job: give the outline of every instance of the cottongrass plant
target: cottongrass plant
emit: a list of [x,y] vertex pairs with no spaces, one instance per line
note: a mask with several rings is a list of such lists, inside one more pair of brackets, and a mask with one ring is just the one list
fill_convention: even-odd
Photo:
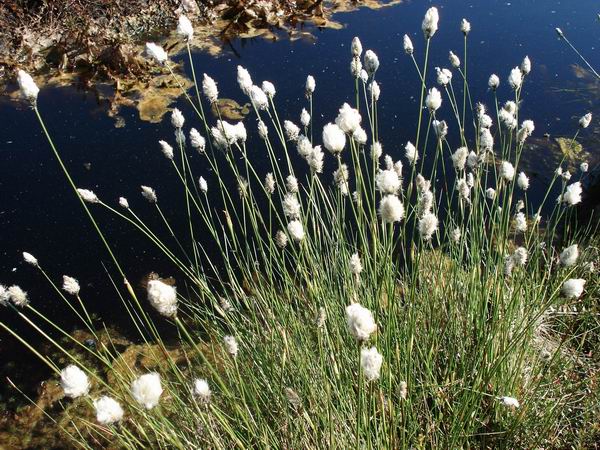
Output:
[[[385,130],[378,129],[377,110],[379,57],[355,38],[349,56],[356,96],[322,127],[314,121],[318,88],[313,76],[306,77],[306,105],[299,105],[301,126],[278,117],[275,85],[265,80],[259,88],[245,68],[238,66],[237,79],[257,118],[256,145],[271,165],[265,173],[248,156],[247,138],[254,120],[232,124],[220,118],[210,122],[203,109],[220,98],[216,81],[205,73],[199,85],[190,54],[196,95],[183,92],[198,117],[186,118],[176,109],[170,118],[176,136],[157,143],[182,190],[187,227],[178,231],[160,207],[160,197],[153,187],[141,186],[143,202],[120,198],[114,206],[74,182],[46,128],[37,103],[38,90],[30,76],[19,71],[20,88],[36,114],[57,159],[113,261],[116,274],[109,279],[156,367],[151,372],[128,366],[118,371],[119,351],[102,334],[104,324],[87,313],[78,280],[65,275],[61,288],[31,253],[23,255],[82,321],[82,325],[102,343],[96,348],[85,347],[55,325],[54,329],[88,353],[94,364],[88,364],[34,324],[36,319],[53,326],[19,286],[0,287],[0,301],[62,351],[71,364],[63,369],[0,323],[56,372],[65,394],[82,407],[63,411],[70,417],[62,432],[81,446],[204,448],[460,448],[485,447],[527,448],[549,446],[570,419],[561,413],[579,401],[561,392],[551,380],[569,364],[565,355],[571,339],[558,335],[550,353],[544,344],[555,313],[597,294],[590,253],[581,234],[569,227],[573,206],[581,201],[581,184],[568,182],[558,170],[547,192],[561,191],[557,203],[548,195],[535,208],[526,196],[532,182],[519,166],[528,139],[536,130],[518,103],[532,67],[528,57],[510,71],[505,87],[496,74],[489,77],[489,97],[473,104],[468,88],[466,48],[472,25],[465,19],[457,27],[464,37],[464,55],[450,54],[451,69],[440,69],[432,80],[428,52],[440,24],[438,10],[430,7],[422,23],[425,46],[422,65],[417,62],[421,46],[405,35],[402,45],[414,64],[422,88],[415,136],[403,148],[384,155]],[[133,288],[94,215],[97,208],[109,210],[147,238],[178,271],[176,287],[160,277],[149,281],[145,293]],[[153,210],[169,233],[150,228],[135,211],[139,207]],[[147,55],[172,72],[168,54],[156,44],[148,43]],[[167,321],[180,337],[176,344],[164,342],[155,321]],[[180,18],[177,33],[188,43],[194,31],[189,20]],[[196,166],[188,156],[195,151],[204,161]],[[149,316],[150,307],[161,313],[157,320]],[[64,296],[63,291],[79,300],[77,305]],[[593,119],[586,115],[581,130]]]

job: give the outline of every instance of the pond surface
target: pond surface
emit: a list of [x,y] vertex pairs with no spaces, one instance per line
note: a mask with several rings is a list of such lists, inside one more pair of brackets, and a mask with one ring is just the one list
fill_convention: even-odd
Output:
[[[506,81],[509,71],[529,54],[534,69],[527,79],[521,117],[534,119],[540,147],[526,157],[532,178],[531,196],[545,191],[549,175],[556,167],[543,135],[573,137],[579,117],[591,109],[598,116],[599,84],[572,67],[581,63],[573,52],[557,38],[554,28],[559,26],[596,69],[600,66],[600,24],[596,18],[600,5],[592,0],[449,1],[412,1],[379,10],[362,9],[334,17],[346,26],[340,30],[308,28],[317,39],[270,42],[262,39],[234,40],[220,57],[194,53],[195,71],[208,73],[219,83],[220,96],[247,102],[236,83],[236,65],[247,67],[257,85],[263,80],[273,81],[277,89],[276,101],[280,117],[299,123],[299,113],[306,104],[303,93],[306,76],[311,73],[317,81],[314,111],[316,131],[333,119],[342,103],[353,99],[354,86],[350,73],[350,41],[359,35],[365,49],[373,49],[382,61],[377,77],[382,93],[379,105],[380,138],[385,152],[398,159],[407,140],[414,140],[414,128],[418,114],[419,82],[411,61],[402,50],[402,35],[408,32],[414,43],[418,62],[422,62],[424,42],[420,26],[425,9],[433,5],[440,7],[440,29],[431,42],[431,66],[449,67],[448,50],[463,55],[459,22],[464,16],[472,23],[468,52],[470,86],[473,100],[493,106],[493,97],[486,87],[489,75],[496,72],[502,80],[498,95],[504,102],[511,94]],[[31,300],[38,308],[67,328],[76,323],[39,273],[21,260],[21,251],[33,252],[50,276],[58,282],[64,273],[80,279],[84,301],[113,324],[125,315],[102,266],[110,261],[58,166],[31,110],[15,102],[1,101],[0,112],[0,284],[18,284],[28,291]],[[153,186],[175,228],[187,226],[181,209],[182,191],[156,142],[161,139],[173,140],[173,132],[167,116],[160,125],[141,121],[134,107],[120,111],[126,126],[118,129],[95,94],[76,88],[43,88],[38,103],[57,145],[78,186],[94,190],[105,202],[115,204],[119,195],[127,196],[134,209],[152,225],[160,228],[160,223],[138,192],[141,184]],[[152,271],[177,276],[174,268],[129,227],[97,208],[98,218],[133,283]],[[22,346],[0,331],[0,348],[3,362],[9,362],[3,372],[17,380],[30,366],[22,362],[29,357]],[[582,141],[593,163],[600,155],[591,126]],[[36,338],[8,309],[1,319],[18,332]],[[202,129],[183,97],[176,104],[187,118],[186,129],[192,126]],[[451,136],[456,128],[447,103],[439,113],[451,123]],[[249,148],[253,159],[260,158],[263,147]],[[254,133],[255,118],[250,114],[245,126]],[[196,156],[196,174],[207,176]],[[430,71],[429,87],[435,83],[434,74]]]

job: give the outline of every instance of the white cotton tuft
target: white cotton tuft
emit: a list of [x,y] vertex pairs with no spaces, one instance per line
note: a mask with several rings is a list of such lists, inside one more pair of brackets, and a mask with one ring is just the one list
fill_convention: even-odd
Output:
[[179,109],[175,108],[174,108],[171,114],[171,123],[176,129],[180,129],[184,126],[185,119],[182,113]]
[[269,104],[267,94],[259,87],[255,85],[250,87],[249,93],[250,99],[255,108],[260,110],[264,110],[268,109]]
[[589,164],[586,162],[582,162],[579,167],[581,172],[583,173],[587,173],[589,169]]
[[488,85],[490,89],[495,90],[497,89],[500,83],[500,79],[499,78],[496,74],[491,74],[488,81]]
[[434,87],[429,90],[427,96],[425,100],[425,104],[430,112],[434,112],[441,107],[442,101],[441,93],[437,90],[438,89]]
[[517,232],[521,232],[523,233],[527,231],[527,221],[525,215],[521,212],[520,212],[515,215],[514,220],[515,229]]
[[286,188],[288,192],[293,193],[297,193],[299,189],[298,181],[296,177],[290,174],[286,178]]
[[422,239],[427,241],[432,239],[433,234],[438,230],[438,218],[432,213],[430,212],[423,215],[419,222],[418,227],[419,233]]
[[205,72],[203,75],[202,87],[204,95],[206,96],[210,103],[215,103],[218,99],[218,90],[216,82],[209,76]]
[[593,113],[589,112],[583,116],[579,119],[579,125],[580,127],[585,129],[586,128],[589,126],[592,120],[592,114]]
[[386,195],[380,200],[379,209],[379,214],[383,222],[392,224],[395,222],[399,222],[404,216],[404,207],[401,201],[397,196],[393,195]]
[[192,39],[194,31],[191,21],[184,15],[180,15],[178,19],[178,23],[176,31],[178,35],[189,41]]
[[7,306],[10,299],[10,295],[9,291],[5,286],[0,284],[0,305],[5,306]]
[[291,193],[287,193],[284,197],[282,204],[282,208],[284,213],[288,218],[293,219],[298,219],[300,216],[301,206],[295,194]]
[[511,408],[517,408],[521,407],[519,402],[516,398],[505,396],[499,398],[500,402],[505,406]]
[[265,80],[266,81],[263,81],[261,86],[262,90],[268,97],[272,99],[276,94],[276,89],[273,83],[270,82]]
[[524,172],[520,172],[517,178],[517,183],[520,189],[526,191],[529,187],[529,179],[527,176]]
[[258,123],[257,128],[259,136],[261,139],[266,140],[268,136],[268,129],[265,123],[261,120],[259,120]]
[[359,57],[362,53],[363,48],[360,40],[358,37],[354,37],[351,44],[351,50],[352,56],[356,58]]
[[586,281],[583,279],[569,279],[563,283],[561,290],[564,296],[569,299],[574,299],[578,298],[582,295]]
[[80,286],[78,282],[75,278],[65,275],[63,275],[63,280],[62,289],[66,292],[72,295],[78,295],[80,291]]
[[522,73],[525,75],[529,74],[531,71],[531,61],[529,57],[527,56],[525,56],[521,64],[520,68]]
[[467,147],[459,147],[452,155],[452,160],[454,168],[459,171],[464,169],[469,152]]
[[288,240],[287,235],[282,230],[278,230],[275,236],[275,241],[277,246],[281,248],[285,248],[287,244]]
[[316,86],[315,78],[312,75],[308,75],[305,84],[305,93],[307,97],[308,97],[312,96],[315,90]]
[[194,381],[193,392],[196,397],[201,401],[199,402],[206,404],[210,402],[211,395],[211,391],[207,381],[204,379],[195,379]]
[[160,64],[163,64],[167,59],[167,52],[160,46],[154,43],[150,42],[145,44],[145,48],[147,55],[152,59],[153,59]]
[[202,153],[205,151],[206,141],[204,137],[194,128],[192,128],[189,133],[190,141],[191,144],[193,148],[195,148],[198,152]]
[[377,55],[371,50],[366,50],[364,58],[364,63],[365,69],[369,75],[373,75],[378,69],[380,64]]
[[25,262],[29,264],[34,266],[38,266],[38,260],[31,254],[27,252],[23,252],[22,255]]
[[516,67],[511,70],[508,80],[510,86],[515,90],[520,88],[522,84],[522,73],[519,67]]
[[460,27],[460,31],[466,36],[470,33],[471,29],[471,23],[464,18],[461,20]]
[[493,188],[489,187],[491,188],[486,189],[486,197],[491,200],[494,200],[496,196],[496,192]]
[[344,103],[340,109],[337,117],[335,121],[336,125],[343,131],[346,133],[352,134],[356,129],[360,127],[361,120],[361,116],[357,110],[353,108],[348,104]]
[[461,232],[460,228],[457,227],[450,232],[450,238],[453,242],[458,243],[460,240],[461,236]]
[[290,235],[295,242],[299,242],[303,240],[305,236],[304,229],[302,223],[298,220],[293,220],[288,223],[287,228]]
[[131,393],[135,400],[146,409],[151,409],[158,405],[161,394],[162,396],[163,389],[161,385],[160,374],[153,372],[141,376],[132,382],[131,387]]
[[409,36],[405,34],[403,37],[403,47],[406,54],[411,55],[414,53],[414,47],[412,42]]
[[578,245],[574,244],[563,250],[560,254],[559,258],[562,265],[568,267],[573,266],[576,262],[578,258],[579,254]]
[[582,194],[583,190],[580,182],[576,182],[566,187],[566,191],[562,197],[562,201],[570,206],[576,205],[581,202],[582,198]]
[[40,89],[36,84],[31,76],[23,70],[19,70],[17,74],[17,79],[20,91],[22,96],[26,99],[32,103],[36,103]]
[[248,94],[253,84],[251,77],[247,69],[239,65],[237,67],[237,81],[242,91],[246,94]]
[[360,257],[358,253],[353,253],[350,258],[349,265],[351,273],[355,275],[359,275],[362,272],[363,268]]
[[311,118],[309,113],[308,112],[304,107],[301,112],[300,119],[301,124],[305,127],[308,127]]
[[520,266],[524,266],[526,263],[528,259],[528,254],[527,250],[523,247],[518,247],[514,252],[512,256],[512,258],[515,264]]
[[124,412],[119,403],[113,398],[107,396],[103,396],[93,402],[96,413],[96,418],[99,423],[103,425],[110,425],[123,419]]
[[199,181],[199,186],[200,190],[204,193],[206,193],[208,189],[208,185],[206,179],[202,176],[200,176]]
[[174,156],[174,151],[172,147],[165,141],[160,139],[159,143],[161,147],[161,150],[164,156],[168,159],[173,160]]
[[329,123],[324,126],[322,134],[323,143],[326,149],[330,151],[332,154],[337,155],[344,149],[346,141],[346,137],[344,132],[337,124]]
[[419,155],[417,150],[415,146],[409,141],[406,145],[405,148],[405,156],[410,164],[414,165],[419,158]]
[[26,307],[29,303],[27,292],[23,290],[17,285],[11,285],[7,290],[9,300],[17,307]]
[[377,380],[380,376],[380,371],[383,361],[383,357],[378,351],[375,346],[369,349],[365,348],[361,349],[360,362],[363,373],[367,381],[372,381]]
[[501,164],[500,169],[500,177],[507,181],[511,181],[514,177],[515,173],[515,169],[511,163],[507,161],[503,161]]
[[312,172],[317,173],[321,173],[323,170],[324,158],[324,154],[322,150],[321,151],[321,146],[315,146],[308,157],[307,160]]
[[445,120],[440,121],[436,120],[433,120],[432,125],[433,128],[436,135],[439,140],[444,139],[448,133],[448,126]]
[[157,196],[155,191],[153,188],[146,186],[141,186],[142,191],[141,193],[144,198],[149,202],[152,203],[156,203],[157,201]]
[[292,122],[288,120],[284,120],[284,130],[287,140],[292,141],[297,141],[299,137],[300,133],[300,131],[299,127]]
[[451,64],[454,68],[459,68],[461,64],[460,65],[460,60],[458,56],[451,51],[449,53],[449,60]]
[[231,356],[236,357],[239,351],[239,347],[237,341],[234,336],[228,335],[223,338],[223,340],[227,354],[228,352]]
[[99,199],[93,191],[85,189],[81,189],[79,188],[78,187],[77,192],[82,199],[86,202],[89,203],[99,203],[100,201]]
[[149,280],[147,287],[147,293],[150,304],[162,315],[166,317],[172,317],[176,315],[177,311],[177,300],[176,287],[170,286],[159,280]]
[[346,318],[348,330],[353,337],[359,341],[365,341],[369,339],[370,335],[376,331],[377,327],[371,311],[357,303],[353,303],[346,307]]
[[76,398],[85,395],[89,392],[90,384],[87,375],[78,367],[74,365],[69,365],[60,372],[60,384],[66,396],[72,398]]
[[436,7],[432,7],[427,10],[422,23],[422,30],[426,39],[430,39],[436,32],[438,28],[439,16],[438,11]]
[[391,169],[382,170],[377,173],[376,178],[376,185],[377,189],[385,195],[388,194],[395,194],[400,190],[401,184],[399,177],[392,165]]

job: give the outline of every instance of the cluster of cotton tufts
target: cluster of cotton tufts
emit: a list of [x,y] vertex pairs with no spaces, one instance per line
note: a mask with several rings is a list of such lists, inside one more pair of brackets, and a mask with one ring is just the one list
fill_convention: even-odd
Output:
[[80,291],[80,286],[78,282],[75,278],[65,275],[63,275],[63,280],[62,289],[66,292],[72,295],[78,295]]
[[434,112],[441,107],[442,101],[442,97],[440,92],[434,87],[429,90],[425,100],[425,104],[430,112]]
[[373,381],[377,380],[380,376],[380,371],[383,361],[383,357],[378,351],[375,346],[368,349],[366,348],[361,349],[360,362],[362,371],[367,381]]
[[411,56],[414,52],[414,47],[412,41],[409,36],[405,34],[403,37],[403,48],[406,54]]
[[96,418],[99,423],[105,425],[109,425],[118,422],[123,419],[124,412],[120,404],[113,398],[107,396],[103,396],[93,401],[93,403],[96,413]]
[[154,189],[148,186],[141,186],[142,191],[141,192],[142,195],[148,202],[153,203],[157,203],[157,197],[156,193]]
[[422,23],[422,30],[426,39],[430,39],[435,34],[438,29],[439,15],[438,11],[436,7],[432,7],[427,10]]
[[161,385],[160,374],[153,372],[141,376],[132,382],[131,387],[131,391],[132,395],[136,401],[145,408],[149,410],[158,405],[160,397],[163,393],[163,389]]
[[189,41],[193,38],[194,31],[191,22],[185,15],[181,15],[178,19],[178,23],[176,31],[178,35]]
[[377,327],[371,311],[357,303],[353,303],[346,307],[346,319],[348,330],[353,337],[359,341],[365,341],[369,339],[370,335],[376,331]]
[[583,279],[569,279],[563,283],[561,290],[564,296],[569,299],[577,299],[582,295],[586,281]]
[[516,129],[518,124],[515,114],[516,114],[516,104],[509,100],[499,112],[498,116],[500,121],[507,129],[512,130]]
[[23,258],[26,263],[36,267],[39,265],[38,262],[37,258],[36,258],[31,254],[27,252],[23,252],[22,254]]
[[583,116],[579,119],[579,126],[584,129],[588,127],[590,124],[592,120],[592,114],[593,113],[589,112]]
[[211,104],[218,100],[218,90],[216,82],[209,76],[205,73],[203,74],[202,89],[204,94]]
[[453,153],[451,157],[454,168],[458,171],[464,170],[467,159],[469,152],[467,147],[460,147]]
[[571,206],[575,205],[581,202],[582,198],[582,194],[583,190],[580,182],[575,182],[567,187],[565,192],[562,197],[562,201],[568,205]]
[[524,191],[526,191],[529,187],[529,179],[525,173],[524,172],[520,172],[517,178],[517,183],[520,189]]
[[452,78],[452,72],[449,70],[445,68],[440,69],[439,67],[436,67],[437,81],[438,84],[445,87],[449,84]]
[[366,50],[364,57],[364,64],[366,72],[371,76],[378,70],[380,64],[377,55],[371,50]]
[[60,372],[60,384],[66,396],[72,398],[77,398],[88,393],[89,392],[90,384],[87,375],[78,367],[74,365],[69,365]]
[[234,125],[222,120],[219,120],[216,127],[211,127],[211,133],[213,137],[215,145],[219,148],[224,149],[228,148],[236,143],[245,142],[247,136],[246,129],[241,121]]
[[150,304],[162,315],[166,317],[172,317],[176,315],[177,311],[177,297],[176,288],[165,283],[159,280],[149,280],[147,287],[147,293]]
[[337,124],[329,123],[324,126],[322,134],[323,144],[327,150],[328,150],[334,155],[338,155],[344,149],[346,142],[346,137],[344,132]]
[[381,170],[377,173],[376,178],[376,185],[377,189],[385,195],[388,194],[395,194],[399,191],[401,186],[401,181],[397,173],[392,164],[392,169]]
[[402,220],[404,216],[404,207],[401,201],[397,196],[389,194],[384,196],[380,201],[379,208],[379,214],[383,222],[391,224],[398,222]]
[[19,70],[17,73],[17,80],[22,97],[34,104],[36,103],[39,92],[39,88],[36,84],[31,76],[23,70]]
[[415,146],[409,141],[405,146],[405,156],[410,164],[414,165],[419,158],[419,155],[417,150]]
[[154,43],[150,42],[145,44],[145,48],[146,54],[152,59],[153,59],[160,64],[164,64],[167,59],[167,52],[160,46]]
[[500,177],[505,180],[509,182],[513,180],[515,174],[515,170],[513,166],[510,162],[506,161],[502,161],[500,168]]
[[207,381],[204,379],[195,379],[194,381],[193,390],[194,396],[199,399],[200,403],[206,404],[210,402],[211,395],[211,391]]
[[9,291],[5,286],[0,284],[0,305],[5,306],[7,306],[10,300],[10,296]]
[[206,141],[204,137],[194,128],[192,128],[189,134],[191,146],[199,152],[202,153],[205,151],[206,143]]
[[174,156],[174,151],[172,147],[165,141],[160,139],[159,143],[162,152],[164,156],[168,159],[173,160]]
[[579,256],[578,244],[574,244],[565,248],[560,254],[559,259],[562,266],[569,267],[575,265]]
[[433,213],[429,212],[421,217],[418,224],[418,230],[421,238],[427,241],[431,240],[432,236],[437,231],[439,222],[437,217]]
[[488,80],[488,84],[489,88],[495,91],[499,86],[500,82],[500,78],[495,74],[490,75],[490,76]]
[[252,103],[254,107],[260,110],[264,110],[268,109],[269,104],[268,103],[268,98],[266,93],[259,87],[255,85],[252,85],[249,90],[249,96]]
[[305,238],[305,234],[304,229],[302,223],[298,220],[293,220],[288,223],[287,228],[288,232],[293,240],[296,242],[300,242]]
[[252,79],[247,69],[239,65],[237,67],[237,81],[240,88],[246,95],[248,95],[253,84]]

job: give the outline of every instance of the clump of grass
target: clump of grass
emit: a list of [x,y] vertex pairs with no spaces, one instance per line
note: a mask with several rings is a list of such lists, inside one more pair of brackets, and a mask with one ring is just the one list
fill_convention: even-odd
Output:
[[[151,229],[134,210],[139,205],[122,197],[114,208],[92,191],[78,189],[45,127],[37,102],[37,88],[26,74],[19,75],[23,92],[32,104],[55,155],[112,258],[117,277],[110,278],[140,337],[154,349],[149,357],[159,362],[152,371],[122,364],[115,347],[105,343],[87,351],[107,369],[121,362],[109,381],[45,335],[73,361],[68,370],[44,359],[88,415],[73,415],[64,432],[84,447],[109,444],[129,448],[148,446],[186,448],[278,447],[299,448],[440,448],[561,446],[565,435],[586,427],[594,410],[579,401],[585,380],[561,380],[566,366],[572,375],[580,368],[581,348],[587,340],[572,335],[574,328],[597,337],[597,313],[561,324],[560,313],[597,300],[596,253],[568,221],[582,194],[580,184],[558,170],[542,203],[534,206],[528,200],[529,179],[518,167],[527,139],[536,129],[518,103],[532,67],[528,57],[510,72],[508,87],[500,87],[497,75],[490,78],[492,114],[471,99],[467,77],[466,49],[471,26],[463,20],[464,56],[450,54],[451,70],[437,70],[438,88],[431,86],[429,51],[438,27],[438,10],[431,8],[424,18],[425,54],[419,65],[412,41],[405,36],[404,47],[422,83],[415,140],[406,144],[405,155],[383,155],[384,130],[378,130],[378,56],[369,49],[363,56],[360,40],[353,40],[351,64],[355,95],[320,132],[314,122],[318,87],[309,75],[300,127],[278,116],[275,85],[265,81],[260,89],[246,69],[238,67],[238,84],[251,101],[258,123],[258,137],[251,145],[269,161],[266,173],[249,157],[248,131],[243,123],[208,122],[205,103],[218,101],[218,86],[206,73],[200,85],[193,70],[195,94],[184,93],[198,115],[189,139],[184,131],[188,122],[179,111],[173,111],[174,146],[163,140],[158,146],[181,186],[187,229],[178,231],[162,210],[160,192],[143,185],[142,195],[164,225],[164,230]],[[93,213],[104,207],[147,237],[180,272],[178,287],[158,277],[148,282],[147,303],[133,288]],[[87,314],[77,282],[65,277],[66,297],[34,256],[28,254],[27,261],[43,274],[93,335],[101,325]],[[35,328],[34,319],[53,324],[14,288],[3,302]],[[177,358],[162,338],[149,308],[155,308],[179,335]],[[170,70],[168,55],[157,45],[148,45],[149,55]],[[579,244],[578,255],[562,256],[556,242]],[[198,152],[204,160],[201,167],[192,163],[189,152]],[[558,202],[548,198],[556,187],[561,188]],[[503,88],[509,100],[502,105],[499,95]],[[452,146],[449,135],[455,132],[458,149]],[[97,421],[88,417],[95,407]]]

